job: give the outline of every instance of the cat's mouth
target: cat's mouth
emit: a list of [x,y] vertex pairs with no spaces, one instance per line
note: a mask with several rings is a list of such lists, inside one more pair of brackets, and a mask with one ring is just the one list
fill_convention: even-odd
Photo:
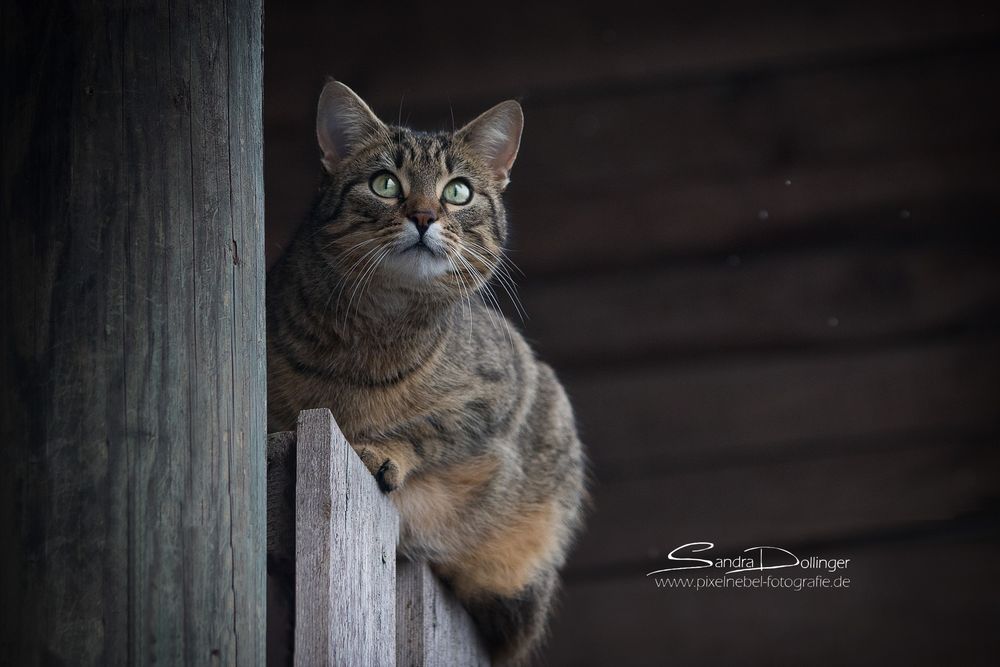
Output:
[[422,239],[401,247],[386,260],[385,266],[393,272],[408,278],[430,278],[445,274],[451,265],[444,248],[435,247],[433,238],[429,244]]
[[406,248],[402,251],[402,254],[409,254],[413,253],[420,254],[425,254],[435,257],[444,257],[443,253],[436,249],[431,247],[425,243],[423,239],[421,239]]

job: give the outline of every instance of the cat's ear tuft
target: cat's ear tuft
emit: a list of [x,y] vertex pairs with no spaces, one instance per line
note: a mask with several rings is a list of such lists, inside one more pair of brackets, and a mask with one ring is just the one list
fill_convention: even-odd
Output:
[[333,173],[339,162],[349,155],[365,140],[385,128],[365,102],[347,86],[337,81],[329,80],[323,89],[318,102],[316,131],[319,145],[323,153],[322,162],[327,172]]
[[493,171],[501,186],[505,187],[509,180],[509,174],[518,152],[524,122],[522,110],[518,102],[511,100],[507,100],[493,107],[459,130],[457,135],[465,141],[485,159]]

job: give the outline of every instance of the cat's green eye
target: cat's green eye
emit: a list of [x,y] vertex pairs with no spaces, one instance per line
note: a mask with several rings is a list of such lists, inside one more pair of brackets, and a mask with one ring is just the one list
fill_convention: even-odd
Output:
[[400,196],[401,192],[401,188],[398,180],[390,172],[379,172],[372,177],[370,181],[370,189],[377,195],[384,198],[395,198]]
[[456,205],[463,205],[468,204],[472,197],[472,191],[467,182],[462,179],[454,179],[447,184],[444,189],[442,195],[444,200],[448,203]]

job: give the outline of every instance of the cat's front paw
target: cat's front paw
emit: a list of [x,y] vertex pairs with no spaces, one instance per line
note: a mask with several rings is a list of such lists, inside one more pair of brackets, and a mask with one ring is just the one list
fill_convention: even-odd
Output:
[[405,476],[399,464],[393,458],[388,458],[379,448],[363,445],[354,448],[365,465],[375,478],[381,490],[386,493],[390,493],[400,487]]
[[384,462],[375,474],[376,481],[377,481],[381,490],[386,493],[394,492],[401,485],[403,476],[398,465],[393,460],[389,459]]

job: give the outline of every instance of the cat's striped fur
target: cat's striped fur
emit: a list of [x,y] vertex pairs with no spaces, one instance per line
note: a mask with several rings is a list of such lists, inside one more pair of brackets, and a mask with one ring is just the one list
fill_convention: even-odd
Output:
[[[517,330],[479,299],[490,279],[509,280],[502,262],[507,223],[501,198],[520,140],[522,117],[518,103],[503,102],[457,132],[423,133],[382,124],[349,88],[331,80],[321,95],[317,125],[325,177],[313,213],[267,278],[269,431],[293,429],[299,410],[327,405],[353,446],[401,512],[401,550],[408,558],[427,559],[473,614],[497,659],[522,659],[542,636],[558,574],[580,521],[584,489],[583,457],[569,401],[550,367],[538,361]],[[472,200],[463,206],[444,202],[441,188],[458,176],[472,190]],[[386,198],[373,192],[372,176],[387,171],[401,188],[398,197]]]

